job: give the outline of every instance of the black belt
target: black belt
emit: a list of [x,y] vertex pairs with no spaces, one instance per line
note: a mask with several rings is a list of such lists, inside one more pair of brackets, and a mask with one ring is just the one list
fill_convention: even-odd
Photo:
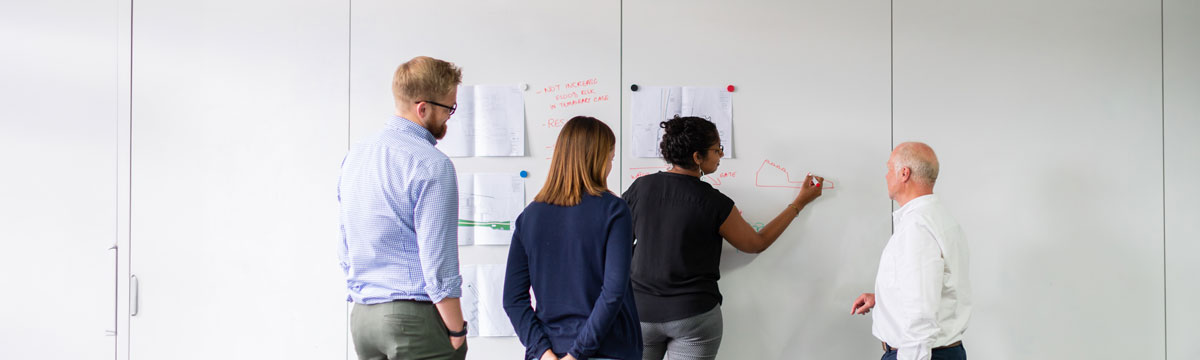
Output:
[[396,302],[411,302],[425,304],[433,304],[433,302],[431,301],[426,300],[406,299],[396,299],[391,301]]
[[[958,341],[957,342],[944,346],[936,347],[931,350],[939,350],[951,348],[961,346],[962,342]],[[882,346],[884,351],[898,351],[898,348],[892,347],[885,342],[882,342]]]

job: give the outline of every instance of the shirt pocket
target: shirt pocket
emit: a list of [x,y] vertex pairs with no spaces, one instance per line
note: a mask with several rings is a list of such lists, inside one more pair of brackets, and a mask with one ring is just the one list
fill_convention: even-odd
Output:
[[890,247],[886,247],[883,252],[879,265],[878,275],[876,280],[878,289],[894,289],[898,281],[898,261],[896,256],[892,253],[892,249]]

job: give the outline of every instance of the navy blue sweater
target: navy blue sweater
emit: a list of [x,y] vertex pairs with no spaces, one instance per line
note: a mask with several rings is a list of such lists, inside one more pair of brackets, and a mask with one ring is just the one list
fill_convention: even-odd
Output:
[[[526,350],[526,359],[539,358],[548,348],[561,357],[569,353],[580,360],[591,358],[642,359],[641,331],[630,282],[630,268],[632,253],[632,223],[629,208],[621,198],[607,192],[600,196],[583,196],[580,205],[566,207],[537,202],[530,204],[518,218],[508,258],[503,297],[505,310]],[[536,298],[536,311],[531,307],[530,292],[531,287]]]

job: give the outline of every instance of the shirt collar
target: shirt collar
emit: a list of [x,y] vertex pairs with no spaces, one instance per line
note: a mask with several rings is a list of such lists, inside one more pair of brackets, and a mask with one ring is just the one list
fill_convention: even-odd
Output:
[[912,199],[902,207],[893,212],[893,221],[898,222],[906,215],[927,204],[936,202],[938,200],[935,194],[928,194]]
[[428,130],[412,121],[397,115],[392,115],[394,116],[385,123],[390,128],[406,133],[412,134],[427,140],[432,145],[436,145],[437,140]]

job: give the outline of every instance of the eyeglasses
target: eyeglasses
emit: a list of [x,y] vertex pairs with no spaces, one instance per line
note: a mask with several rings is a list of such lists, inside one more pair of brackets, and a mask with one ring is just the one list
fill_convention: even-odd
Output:
[[716,152],[724,154],[724,149],[723,145],[717,145],[717,148],[713,149],[714,148],[707,149],[709,150],[718,151]]
[[454,104],[454,106],[449,106],[435,102],[426,100],[427,101],[418,101],[414,103],[419,103],[424,102],[437,106],[444,108],[449,110],[449,115],[453,115],[455,112],[458,104]]

